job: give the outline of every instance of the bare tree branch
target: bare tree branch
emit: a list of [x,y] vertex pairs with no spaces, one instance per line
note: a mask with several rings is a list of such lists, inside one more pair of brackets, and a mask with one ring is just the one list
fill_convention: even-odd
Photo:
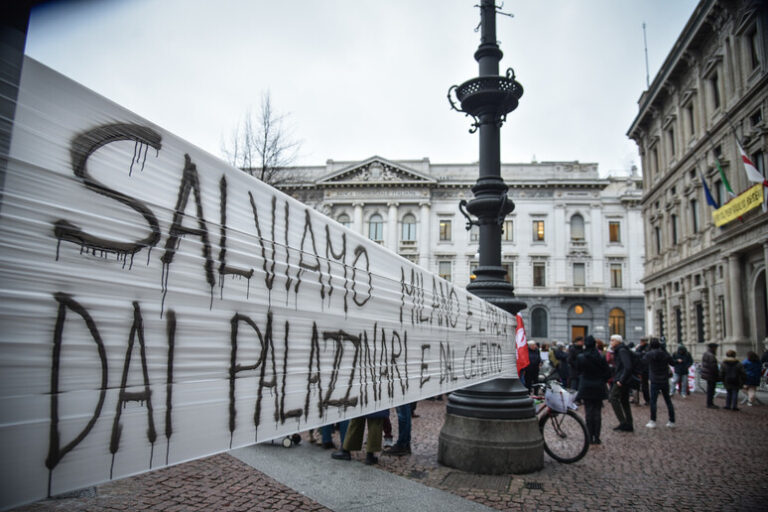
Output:
[[233,165],[271,185],[276,186],[289,181],[291,176],[286,168],[294,162],[302,143],[293,139],[285,121],[288,115],[277,113],[273,108],[269,91],[262,93],[259,111],[255,116],[249,108],[240,123],[232,130],[229,140],[222,144],[222,152],[227,160]]

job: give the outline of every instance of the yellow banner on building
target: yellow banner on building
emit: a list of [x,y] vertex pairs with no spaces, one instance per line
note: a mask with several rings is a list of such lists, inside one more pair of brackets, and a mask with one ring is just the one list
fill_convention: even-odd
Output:
[[759,207],[763,201],[763,183],[753,186],[712,213],[715,225],[719,227],[741,216],[755,208]]

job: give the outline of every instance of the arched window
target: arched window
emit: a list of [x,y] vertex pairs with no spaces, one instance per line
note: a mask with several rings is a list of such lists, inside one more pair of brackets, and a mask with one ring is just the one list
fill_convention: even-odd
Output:
[[530,338],[548,338],[548,317],[547,312],[544,308],[538,307],[531,310],[531,325]]
[[416,219],[412,214],[408,214],[403,217],[402,222],[401,240],[405,242],[416,242]]
[[584,240],[584,219],[580,214],[576,214],[571,217],[570,225],[571,229],[571,240]]
[[382,218],[379,214],[375,214],[370,217],[369,222],[369,239],[373,240],[378,242],[383,241],[383,222]]
[[349,228],[351,224],[350,217],[346,213],[342,213],[337,219],[337,221],[344,226],[344,227]]
[[610,311],[609,316],[609,335],[617,334],[621,335],[622,338],[626,338],[625,327],[625,313],[620,308],[615,308]]

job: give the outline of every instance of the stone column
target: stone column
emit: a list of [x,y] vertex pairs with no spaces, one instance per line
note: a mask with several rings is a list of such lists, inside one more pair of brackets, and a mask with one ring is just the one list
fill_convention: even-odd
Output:
[[[766,298],[768,298],[768,242],[767,242],[763,244],[764,254],[764,261],[766,277],[765,282],[766,280]],[[762,347],[757,347],[760,348]]]
[[716,327],[716,320],[717,316],[716,312],[717,302],[717,297],[715,289],[716,275],[716,265],[707,269],[703,273],[706,286],[706,293],[708,297],[708,309],[707,307],[708,316],[705,327],[708,331],[708,339],[715,339],[718,335]]
[[429,253],[431,245],[430,212],[430,202],[419,202],[420,210],[420,221],[417,230],[417,239],[419,254],[419,265],[426,269],[429,269]]
[[387,233],[386,239],[387,241],[387,247],[394,252],[398,252],[398,247],[397,212],[399,204],[400,203],[394,202],[387,203],[388,208]]
[[354,209],[353,218],[353,229],[360,234],[364,234],[363,227],[363,202],[354,202],[353,205]]
[[730,337],[732,342],[736,343],[742,339],[744,335],[744,331],[742,321],[742,313],[743,309],[741,289],[742,283],[741,269],[739,265],[739,255],[735,253],[727,256],[728,268],[728,285],[729,295],[727,305],[730,310],[731,327],[729,331],[731,335]]

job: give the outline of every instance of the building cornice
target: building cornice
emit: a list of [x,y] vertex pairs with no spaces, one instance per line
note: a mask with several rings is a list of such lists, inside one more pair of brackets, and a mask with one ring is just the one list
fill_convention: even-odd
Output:
[[633,140],[635,132],[645,119],[650,106],[656,102],[659,95],[665,91],[665,85],[669,80],[691,43],[705,23],[712,9],[719,0],[702,0],[693,13],[658,72],[648,90],[643,92],[639,101],[639,111],[626,135]]

